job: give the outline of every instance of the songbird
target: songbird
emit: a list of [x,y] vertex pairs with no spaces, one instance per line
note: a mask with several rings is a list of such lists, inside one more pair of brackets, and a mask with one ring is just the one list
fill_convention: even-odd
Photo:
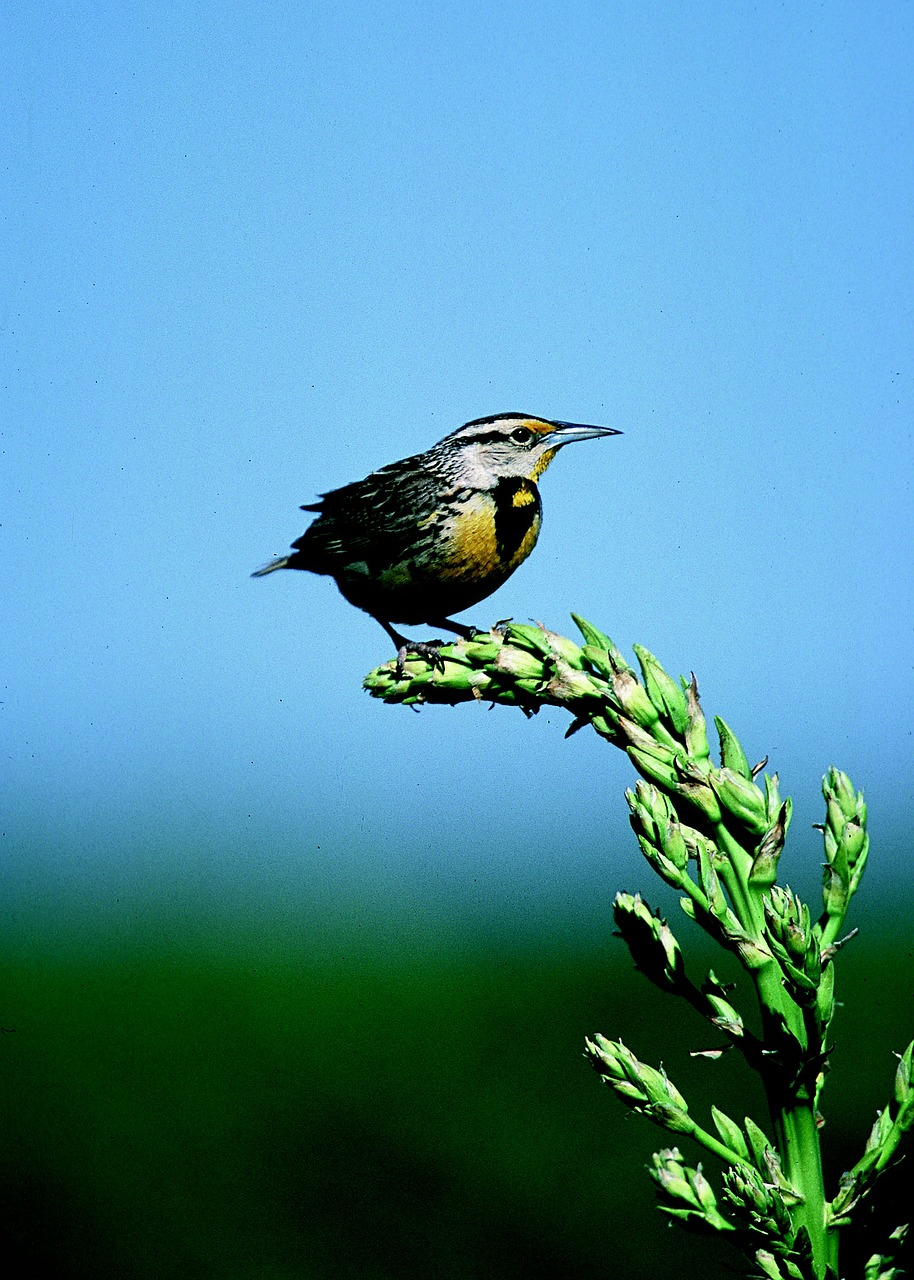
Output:
[[621,434],[615,429],[540,418],[521,413],[503,413],[467,422],[424,452],[390,464],[356,482],[322,495],[319,501],[300,509],[319,514],[286,555],[273,560],[251,575],[259,578],[280,569],[299,569],[333,577],[344,598],[379,622],[397,647],[399,668],[410,651],[440,664],[439,641],[413,642],[399,633],[391,623],[424,624],[471,639],[475,629],[449,618],[493,594],[531,553],[541,528],[542,508],[537,482],[560,448],[574,442]]

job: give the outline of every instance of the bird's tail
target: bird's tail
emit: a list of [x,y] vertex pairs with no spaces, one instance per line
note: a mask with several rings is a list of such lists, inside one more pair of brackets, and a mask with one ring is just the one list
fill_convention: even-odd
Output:
[[264,576],[276,570],[287,567],[290,557],[288,556],[282,556],[271,561],[262,567],[254,571],[250,576],[255,577]]

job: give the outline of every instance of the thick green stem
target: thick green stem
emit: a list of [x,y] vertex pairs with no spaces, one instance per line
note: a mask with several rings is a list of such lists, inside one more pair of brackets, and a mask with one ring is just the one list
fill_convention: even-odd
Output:
[[814,1273],[821,1278],[830,1266],[837,1276],[837,1231],[826,1226],[826,1203],[814,1090],[809,1081],[808,1060],[817,1047],[809,1044],[802,1011],[786,993],[778,965],[772,961],[754,972],[763,1021],[762,1041],[770,1046],[782,1045],[782,1051],[770,1059],[762,1072],[781,1167],[787,1181],[801,1199],[789,1209],[794,1229],[805,1227],[809,1235]]
[[837,1232],[826,1227],[826,1205],[820,1147],[814,1104],[811,1098],[783,1099],[776,1087],[769,1091],[769,1101],[782,1168],[790,1183],[803,1199],[790,1211],[795,1227],[805,1226],[809,1234],[815,1273],[822,1278],[829,1264],[834,1265],[837,1248]]
[[808,1048],[801,1011],[785,993],[779,968],[773,958],[753,972],[761,1007],[763,1026],[763,1038],[771,1049],[782,1042],[785,1030],[792,1037],[801,1052]]

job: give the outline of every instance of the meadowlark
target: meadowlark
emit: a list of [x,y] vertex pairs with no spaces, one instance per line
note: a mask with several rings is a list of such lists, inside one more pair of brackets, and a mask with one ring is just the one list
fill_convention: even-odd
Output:
[[260,577],[281,569],[305,570],[334,578],[344,598],[377,620],[397,647],[399,668],[410,651],[438,663],[441,640],[414,642],[401,635],[391,623],[422,624],[470,638],[475,630],[449,617],[479,603],[501,586],[533,550],[541,527],[542,507],[537,481],[560,449],[567,444],[622,433],[610,428],[545,419],[521,413],[504,413],[469,421],[424,452],[390,464],[356,482],[324,494],[318,502],[300,509],[319,514],[287,554],[271,561],[251,576]]

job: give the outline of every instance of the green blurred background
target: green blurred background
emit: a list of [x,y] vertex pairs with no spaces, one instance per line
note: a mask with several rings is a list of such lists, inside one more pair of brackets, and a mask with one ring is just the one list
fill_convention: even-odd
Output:
[[[358,954],[315,955],[305,938],[280,948],[203,928],[191,948],[185,923],[145,918],[130,944],[24,947],[4,957],[5,1133],[1,1156],[8,1256],[23,1259],[9,1274],[93,1277],[476,1277],[674,1276],[687,1268],[724,1275],[736,1260],[726,1247],[669,1229],[655,1209],[644,1163],[665,1141],[660,1129],[627,1115],[580,1056],[583,1034],[599,1029],[627,1040],[648,1060],[662,1062],[701,1115],[712,1101],[734,1116],[765,1115],[738,1061],[689,1059],[687,1049],[709,1047],[708,1029],[629,971],[618,941],[596,950],[553,939],[540,946],[497,946],[492,939],[453,937],[430,949],[376,945],[363,937]],[[911,948],[871,938],[842,955],[836,1053],[827,1095],[825,1142],[830,1179],[851,1164],[891,1084],[896,1049],[912,1025]],[[901,1170],[886,1187],[882,1214],[843,1259],[845,1275],[910,1209],[910,1177]]]

